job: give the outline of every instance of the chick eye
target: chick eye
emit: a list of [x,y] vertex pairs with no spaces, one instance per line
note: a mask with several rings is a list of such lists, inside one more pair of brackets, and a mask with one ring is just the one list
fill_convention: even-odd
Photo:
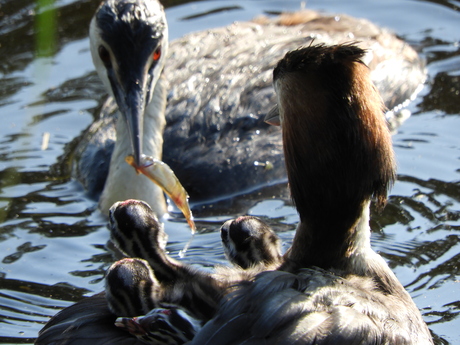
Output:
[[161,55],[161,47],[158,47],[154,52],[152,57],[154,61],[158,61],[160,59]]
[[101,44],[98,49],[99,56],[106,67],[106,68],[111,67],[112,63],[111,62],[110,54],[107,49],[103,46]]

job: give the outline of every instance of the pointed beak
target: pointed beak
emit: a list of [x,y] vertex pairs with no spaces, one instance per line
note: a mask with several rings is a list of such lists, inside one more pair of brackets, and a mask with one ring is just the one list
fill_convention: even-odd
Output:
[[264,119],[265,122],[271,125],[276,126],[280,126],[281,124],[278,105],[275,105],[267,114]]
[[123,81],[117,83],[118,79],[112,78],[109,77],[115,99],[122,116],[122,120],[126,123],[131,143],[131,147],[135,162],[135,164],[139,166],[141,161],[142,152],[144,115],[147,93],[146,89],[145,74],[140,71],[140,72],[130,76]]
[[134,159],[137,166],[140,166],[141,156],[143,154],[142,150],[143,136],[143,128],[145,104],[145,92],[139,88],[128,90],[124,104],[120,108],[123,118],[126,122],[127,125],[132,147]]

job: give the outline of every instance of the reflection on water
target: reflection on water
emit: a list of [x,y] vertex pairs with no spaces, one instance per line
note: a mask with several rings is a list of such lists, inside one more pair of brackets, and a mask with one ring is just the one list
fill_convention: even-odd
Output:
[[[88,48],[87,25],[99,1],[79,0],[55,1],[57,30],[53,54],[48,57],[36,57],[36,4],[32,0],[8,0],[1,3],[0,105],[2,123],[0,133],[0,343],[31,343],[41,327],[54,313],[85,296],[101,290],[103,273],[114,258],[105,246],[108,236],[104,219],[95,209],[95,203],[87,198],[79,185],[70,180],[70,162],[76,138],[91,122],[96,115],[104,93],[92,67]],[[372,213],[373,246],[383,255],[420,308],[439,344],[460,344],[458,327],[460,308],[460,236],[460,182],[460,145],[458,139],[460,124],[460,26],[459,10],[455,2],[437,1],[352,1],[345,4],[336,0],[327,2],[309,1],[308,7],[365,17],[394,30],[421,51],[428,63],[429,79],[423,91],[409,107],[413,115],[393,138],[399,166],[398,181],[392,191],[389,204],[382,214]],[[265,201],[254,204],[261,195],[249,195],[206,207],[205,216],[196,219],[201,235],[196,236],[184,260],[206,267],[225,262],[217,230],[224,221],[245,208],[249,214],[261,216],[277,229],[287,248],[298,218],[283,187],[264,191]],[[169,8],[167,12],[172,39],[191,31],[227,24],[234,20],[246,20],[264,12],[299,8],[299,1],[234,1],[197,2]],[[184,220],[172,217],[164,220],[171,240],[168,249],[176,257],[190,237]],[[46,150],[41,148],[45,131],[51,134]]]

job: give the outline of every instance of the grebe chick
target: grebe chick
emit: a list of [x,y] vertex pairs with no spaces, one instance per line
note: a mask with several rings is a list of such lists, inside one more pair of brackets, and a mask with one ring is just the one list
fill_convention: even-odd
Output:
[[267,268],[277,268],[282,262],[282,258],[280,244],[280,240],[274,231],[264,222],[260,219],[252,216],[243,216],[236,219],[226,221],[221,228],[221,237],[226,257],[234,264],[244,269],[248,269],[257,265],[262,265]]
[[111,265],[106,274],[105,281],[105,295],[109,308],[115,315],[119,316],[132,317],[146,314],[151,310],[157,307],[162,298],[160,284],[155,277],[153,271],[146,261],[138,258],[124,258]]
[[[280,131],[264,124],[259,115],[267,113],[275,98],[269,75],[275,64],[287,51],[302,44],[307,45],[313,40],[330,44],[347,41],[353,37],[373,52],[368,57],[377,86],[383,94],[388,108],[392,109],[409,98],[424,80],[425,70],[415,51],[395,36],[365,20],[357,19],[344,15],[325,15],[310,11],[298,13],[284,20],[233,24],[227,27],[193,33],[171,43],[168,51],[167,24],[162,5],[156,0],[106,0],[101,4],[91,22],[90,31],[91,53],[95,67],[109,94],[115,99],[117,107],[106,107],[102,118],[91,125],[77,150],[73,173],[94,198],[99,198],[99,207],[105,214],[114,202],[133,198],[143,200],[151,205],[160,217],[166,210],[163,193],[153,184],[125,163],[124,157],[133,153],[137,158],[142,153],[164,161],[172,168],[190,196],[191,202],[203,202],[241,193],[265,185],[286,180]],[[122,115],[110,116],[108,109],[118,107]]]
[[[170,320],[174,329],[181,329],[190,324],[197,326],[211,318],[214,314],[222,295],[236,282],[249,279],[267,267],[267,263],[256,264],[257,258],[267,257],[259,254],[249,254],[247,257],[251,264],[248,270],[220,267],[213,273],[200,271],[171,258],[165,252],[166,235],[153,210],[144,202],[136,200],[127,200],[113,205],[109,213],[109,225],[112,240],[119,249],[132,258],[126,258],[115,263],[110,267],[106,276],[106,292],[85,299],[61,311],[48,322],[40,333],[36,343],[41,344],[57,343],[62,344],[82,344],[87,341],[93,344],[104,344],[109,341],[115,344],[120,340],[133,341],[127,333],[121,334],[113,329],[116,317],[123,317],[117,321],[116,325],[138,337],[144,342],[150,341],[155,333],[166,329],[158,329],[158,324],[151,324],[161,316],[162,311],[152,310],[156,308],[175,309],[179,313],[183,313],[180,319],[175,318]],[[275,234],[266,226],[248,235],[251,242],[260,241],[260,234],[268,233],[263,238],[276,247],[278,243]],[[235,225],[233,231],[252,227],[256,228],[264,223],[242,217]],[[260,252],[260,247],[250,246],[255,252]],[[270,255],[278,257],[275,250]],[[262,248],[269,248],[266,243]]]
[[171,258],[164,250],[164,241],[166,237],[162,225],[149,205],[144,202],[136,200],[128,200],[115,203],[111,208],[109,214],[109,226],[111,233],[111,238],[115,245],[129,257],[142,258],[148,262],[161,286],[161,302],[173,303],[193,312],[196,317],[203,320],[210,318],[214,313],[225,287],[225,282],[217,281],[208,273],[194,268]]
[[176,345],[190,341],[203,324],[188,311],[176,305],[162,302],[164,298],[162,294],[163,290],[154,276],[153,271],[146,261],[138,258],[125,258],[114,263],[107,271],[105,289],[107,302],[110,310],[119,317],[115,320],[115,326],[125,330],[145,343],[149,344]]
[[132,318],[127,318],[121,317],[116,320],[115,325],[127,331],[146,344],[161,345],[178,345],[186,343],[193,339],[194,335],[202,328],[202,322],[196,319],[187,311],[174,305],[163,305],[163,307],[156,308],[152,310],[146,315]]
[[371,82],[368,68],[362,61],[365,51],[353,44],[332,45],[315,45],[289,52],[278,64],[273,73],[274,86],[277,94],[279,118],[275,113],[270,114],[268,121],[281,124],[288,177],[292,197],[300,217],[293,243],[280,270],[263,272],[251,280],[243,282],[226,296],[215,317],[198,332],[191,344],[323,344],[433,344],[429,330],[412,299],[385,262],[370,246],[369,205],[373,196],[380,207],[385,204],[387,191],[395,177],[395,163],[390,134],[382,117],[383,105],[380,96]]
[[145,260],[134,258],[125,258],[113,264],[108,270],[106,277],[106,288],[105,293],[98,294],[87,298],[63,310],[54,316],[41,331],[35,344],[70,344],[77,345],[90,344],[94,345],[111,344],[154,344],[158,345],[183,344],[193,338],[194,334],[201,328],[202,322],[188,311],[177,305],[163,302],[163,292],[150,267]]

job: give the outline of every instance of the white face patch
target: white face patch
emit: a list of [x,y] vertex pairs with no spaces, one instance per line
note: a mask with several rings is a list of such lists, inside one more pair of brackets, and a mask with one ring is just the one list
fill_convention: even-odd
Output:
[[89,33],[90,41],[90,49],[93,62],[97,73],[109,95],[113,97],[113,93],[110,82],[108,78],[106,68],[99,55],[98,49],[101,45],[105,47],[109,53],[111,57],[112,65],[114,69],[118,69],[117,62],[115,61],[113,53],[109,45],[105,43],[102,39],[101,34],[101,30],[97,26],[95,16],[91,21]]

